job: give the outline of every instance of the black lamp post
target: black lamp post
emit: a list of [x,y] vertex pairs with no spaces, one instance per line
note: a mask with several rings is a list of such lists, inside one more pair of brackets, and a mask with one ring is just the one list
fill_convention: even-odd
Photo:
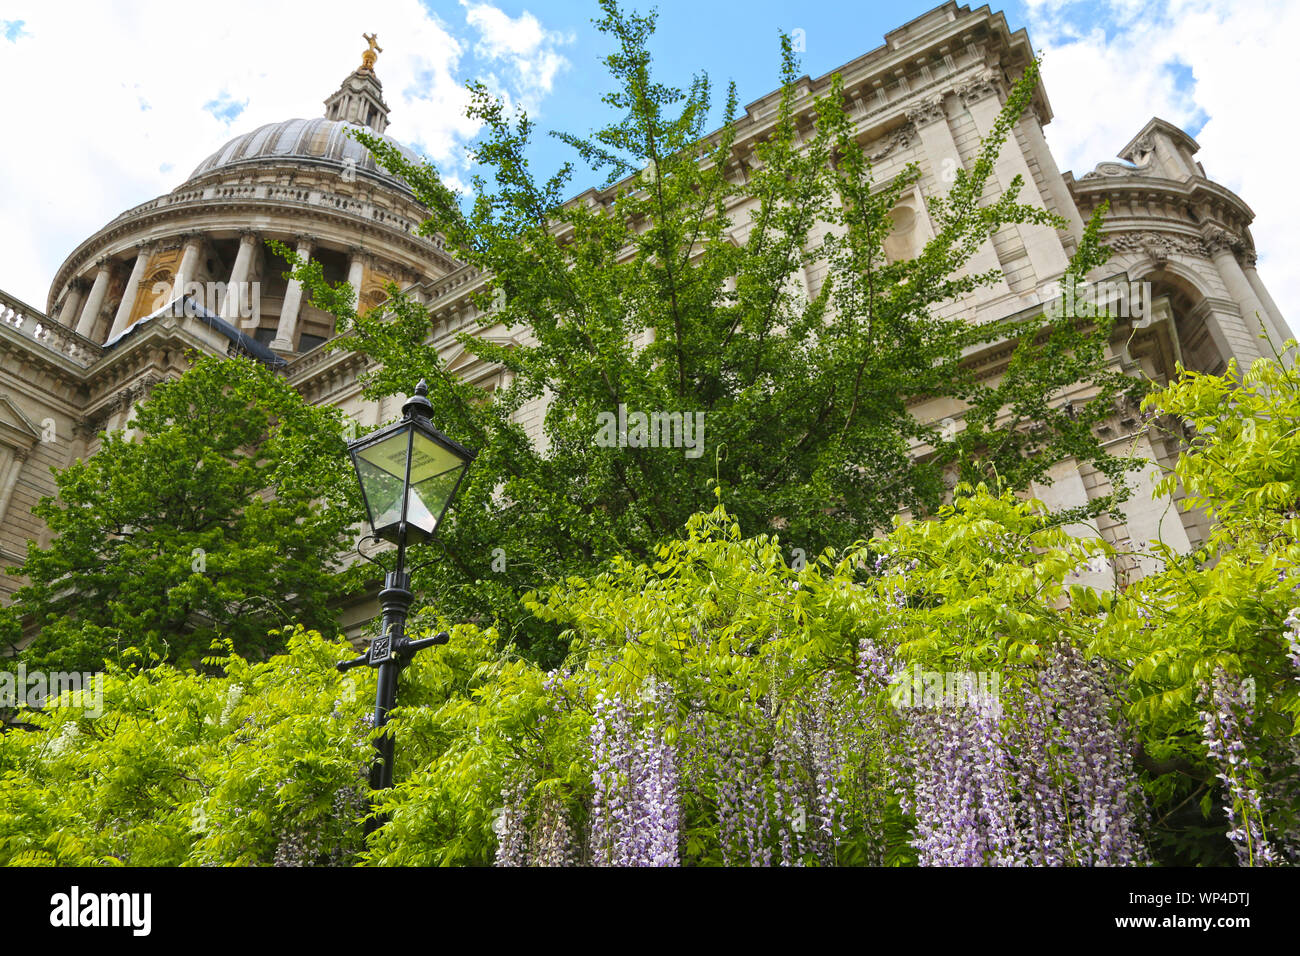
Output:
[[[403,419],[349,444],[349,451],[360,482],[374,537],[397,544],[395,569],[386,572],[385,585],[379,596],[383,613],[382,632],[364,655],[336,665],[341,672],[363,664],[379,669],[374,721],[376,728],[383,728],[395,700],[398,674],[418,650],[448,641],[446,633],[414,642],[403,634],[411,602],[410,576],[405,569],[405,554],[408,540],[417,543],[431,541],[475,454],[445,436],[431,425],[427,383],[422,380],[403,408]],[[392,786],[393,740],[383,733],[376,740],[376,755],[369,782],[374,791]],[[368,831],[378,825],[372,818]]]

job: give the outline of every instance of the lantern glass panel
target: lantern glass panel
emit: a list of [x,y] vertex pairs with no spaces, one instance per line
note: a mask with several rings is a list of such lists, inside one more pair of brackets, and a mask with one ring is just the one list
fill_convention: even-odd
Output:
[[406,460],[409,440],[411,449],[410,488],[406,503],[406,520],[409,528],[432,536],[468,462],[419,430],[403,428],[385,439],[356,451],[355,460],[375,533],[399,525],[402,519],[402,491],[406,477]]
[[401,429],[383,440],[357,450],[354,454],[354,463],[360,480],[371,522],[376,531],[389,523],[387,516],[397,511],[396,521],[400,521],[401,495],[405,477],[405,464],[408,442],[407,429]]
[[411,466],[411,489],[406,522],[428,534],[433,534],[468,462],[417,430],[414,435]]

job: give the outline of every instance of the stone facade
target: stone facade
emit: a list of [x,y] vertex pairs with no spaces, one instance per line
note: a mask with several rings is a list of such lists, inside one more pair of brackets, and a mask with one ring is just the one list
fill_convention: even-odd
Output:
[[[95,452],[99,431],[124,427],[133,405],[157,382],[182,370],[187,349],[223,354],[250,351],[272,360],[309,401],[339,406],[365,428],[392,418],[402,402],[363,401],[356,381],[364,359],[320,348],[334,334],[331,317],[311,307],[261,240],[272,237],[320,261],[329,280],[348,279],[358,290],[362,309],[380,304],[386,282],[396,281],[429,307],[433,335],[452,371],[491,390],[507,372],[476,360],[453,341],[456,332],[478,328],[479,315],[469,299],[484,279],[449,256],[438,241],[415,235],[424,213],[405,183],[383,171],[345,131],[353,123],[382,135],[389,115],[371,57],[327,100],[325,117],[272,124],[230,140],[173,192],[128,210],[77,247],[55,275],[43,313],[0,292],[0,564],[20,562],[30,539],[44,543],[47,532],[30,513],[35,501],[55,490],[49,470]],[[1004,279],[945,307],[943,315],[980,322],[1039,309],[1050,299],[1093,209],[1106,200],[1105,241],[1116,253],[1094,279],[1150,283],[1152,308],[1140,320],[1119,322],[1109,354],[1112,367],[1163,382],[1178,362],[1202,371],[1219,372],[1232,357],[1245,364],[1262,353],[1258,322],[1279,343],[1292,334],[1256,272],[1250,210],[1240,198],[1207,178],[1188,134],[1154,118],[1117,155],[1078,179],[1059,170],[1042,134],[1053,113],[1041,87],[1000,155],[995,175],[1000,188],[1022,176],[1022,199],[1061,215],[1067,226],[1010,225],[977,252],[971,270],[1000,269]],[[887,34],[884,45],[839,68],[852,117],[882,180],[915,161],[922,178],[900,201],[887,251],[894,258],[910,256],[932,233],[924,197],[944,193],[955,169],[968,165],[1033,51],[1025,31],[1010,31],[1002,15],[949,2]],[[1103,522],[1100,533],[1119,546],[1155,538],[1185,549],[1204,539],[1205,519],[1149,499],[1150,473],[1127,506],[1125,522]],[[1052,485],[1033,489],[1045,502],[1069,508],[1106,493],[1105,477],[1069,461],[1058,464]],[[1178,451],[1156,433],[1138,432],[1135,409],[1118,407],[1101,436],[1168,466]],[[774,124],[778,91],[750,104],[738,122],[733,177],[743,183],[748,155]],[[930,400],[912,406],[922,420],[960,423],[961,408]],[[984,376],[997,377],[1011,350],[994,345],[970,357]],[[221,326],[168,307],[186,294],[226,321]],[[530,435],[541,443],[544,405],[538,400],[517,413]],[[528,342],[528,331],[497,326],[477,332],[503,344]],[[807,110],[831,82],[830,76],[798,82]],[[806,292],[815,295],[825,271],[815,265],[801,278]],[[586,191],[572,201],[605,205],[614,189]],[[748,202],[732,210],[738,242],[745,239]],[[351,630],[374,610],[362,605],[350,613]],[[1082,387],[1061,402],[1088,398]],[[0,580],[0,598],[16,585]]]

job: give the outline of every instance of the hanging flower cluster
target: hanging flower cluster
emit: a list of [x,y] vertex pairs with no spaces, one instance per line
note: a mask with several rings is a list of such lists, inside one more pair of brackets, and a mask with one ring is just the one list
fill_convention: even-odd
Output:
[[1217,776],[1224,786],[1224,808],[1229,827],[1228,837],[1235,849],[1238,866],[1265,866],[1277,863],[1277,855],[1263,831],[1263,812],[1258,789],[1251,783],[1254,775],[1246,741],[1251,725],[1251,690],[1246,683],[1235,681],[1220,667],[1215,672],[1210,685],[1202,688],[1201,703],[1205,709],[1200,712],[1204,741],[1209,757],[1221,767]]
[[[1112,713],[1117,699],[1101,660],[1087,661],[1072,645],[1064,644],[1057,648],[1039,682],[1048,711],[1045,717],[1054,739],[1064,786],[1055,815],[1069,822],[1066,861],[1088,866],[1131,865],[1149,862],[1140,836],[1139,820],[1144,814],[1140,788],[1132,768],[1127,727]],[[1051,747],[1040,755],[1026,754],[1027,760],[1039,759],[1052,751]]]
[[597,696],[591,739],[593,793],[590,822],[591,864],[608,866],[670,866],[679,864],[680,805],[676,752],[665,738],[656,699],[663,692],[659,685],[648,681],[646,699],[629,705],[620,694]]
[[716,718],[700,723],[705,732],[698,735],[713,759],[712,772],[714,776],[720,842],[723,864],[729,866],[744,865],[759,867],[772,865],[773,855],[768,836],[774,824],[769,798],[769,790],[764,778],[764,751],[761,747],[759,733],[745,720],[726,721]]
[[900,792],[903,810],[914,815],[916,823],[913,845],[918,853],[918,862],[924,866],[962,866],[1005,865],[1014,862],[1014,829],[1005,743],[997,701],[981,696],[968,684],[966,706],[909,707],[905,716],[905,745]]
[[784,693],[779,682],[751,704],[723,715],[696,701],[686,708],[675,744],[668,743],[668,716],[678,713],[667,684],[648,681],[639,699],[606,693],[596,695],[586,748],[591,768],[587,825],[581,851],[560,789],[539,793],[530,778],[506,786],[497,816],[498,865],[676,865],[681,861],[683,795],[697,797],[713,816],[719,859],[725,865],[836,865],[847,840],[855,840],[859,859],[884,860],[883,805],[892,791],[912,824],[911,844],[921,866],[1132,865],[1150,862],[1140,834],[1145,809],[1129,755],[1128,730],[1117,715],[1116,694],[1105,668],[1063,643],[1046,662],[1003,691],[1000,684],[961,674],[955,698],[931,707],[929,697],[898,704],[898,682],[907,679],[896,657],[869,639],[859,643],[856,695],[845,697],[829,671],[799,693]]
[[921,865],[956,866],[1007,865],[1130,865],[1148,862],[1139,827],[1141,808],[1138,783],[1127,759],[1126,730],[1112,715],[1114,698],[1101,671],[1067,645],[1059,649],[1043,672],[1012,695],[978,693],[971,677],[958,701],[947,700],[939,706],[913,706],[905,709],[905,752],[901,765],[899,793],[905,810],[915,817],[914,845]]
[[[561,794],[552,786],[537,786],[535,772],[530,768],[515,771],[501,791],[501,805],[493,813],[493,829],[497,837],[495,865],[506,867],[546,867],[575,865],[580,861],[577,841],[569,820],[569,810]],[[542,686],[550,707],[536,716],[536,732],[543,736],[548,725],[559,714],[563,683],[571,674],[566,670],[561,669],[548,672]]]

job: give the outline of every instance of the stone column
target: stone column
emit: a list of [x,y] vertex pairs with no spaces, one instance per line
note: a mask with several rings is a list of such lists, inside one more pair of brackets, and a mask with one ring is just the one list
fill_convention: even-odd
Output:
[[1256,270],[1257,254],[1252,250],[1248,250],[1243,254],[1242,269],[1249,284],[1266,311],[1264,315],[1270,332],[1274,339],[1274,346],[1280,350],[1282,343],[1295,337],[1289,326]]
[[250,297],[247,288],[257,236],[250,230],[241,230],[241,240],[228,282],[227,287],[220,311],[221,317],[231,321],[237,321],[245,314]]
[[364,247],[354,246],[349,249],[350,254],[348,280],[355,293],[357,311],[360,312],[360,302],[366,257]]
[[83,302],[87,284],[83,278],[78,277],[73,279],[69,284],[69,289],[59,313],[58,320],[60,324],[69,327],[73,327],[78,316],[78,312]]
[[[301,283],[296,279],[291,279],[288,284],[282,304],[276,335],[270,346],[274,350],[282,352],[293,352],[302,294]],[[314,243],[314,237],[298,235],[296,252],[300,259],[306,259],[310,256]]]
[[197,260],[201,249],[203,238],[201,234],[192,232],[184,234],[185,242],[180,264],[177,269],[176,278],[171,297],[174,302],[184,296],[186,283],[193,280],[197,273]]
[[[1055,229],[1050,226],[1029,223],[1015,225],[1034,272],[1036,285],[1060,276],[1068,265],[1068,259]],[[1019,202],[1042,208],[1046,205],[1013,130],[999,152],[995,165],[996,179],[1004,192],[1016,174],[1023,179]],[[990,74],[976,79],[958,91],[962,101],[970,112],[980,137],[987,136],[995,124],[1001,109],[997,78]]]
[[1259,354],[1257,343],[1247,332],[1239,314],[1233,311],[1234,304],[1225,299],[1204,299],[1188,313],[1189,320],[1202,320],[1215,348],[1225,363],[1231,358],[1236,358],[1241,366],[1248,366]]
[[121,301],[116,312],[108,337],[110,340],[126,329],[133,310],[139,287],[149,263],[151,246],[147,244],[137,245],[137,254],[134,266],[126,284]]
[[1259,323],[1262,318],[1267,329],[1267,312],[1254,293],[1234,255],[1233,246],[1240,244],[1240,238],[1216,226],[1210,226],[1204,232],[1202,238],[1233,301],[1241,311],[1241,330],[1246,333],[1249,348],[1243,346],[1236,356],[1243,366],[1248,366],[1250,362],[1269,351],[1259,340]]
[[8,470],[5,476],[3,485],[0,489],[0,521],[5,517],[14,490],[30,452],[28,448],[14,448]]
[[[916,128],[926,155],[937,171],[962,168],[963,163],[949,124],[943,98],[938,97],[909,112],[907,116]],[[965,274],[979,274],[1002,268],[990,238],[982,244],[964,269]],[[1011,291],[1004,276],[990,286],[981,287],[973,293],[977,301],[1009,295]],[[951,187],[951,183],[935,184],[944,194]],[[917,215],[929,215],[922,208]]]
[[106,294],[112,266],[111,260],[107,257],[102,257],[95,262],[98,269],[89,294],[81,312],[75,332],[85,337],[89,337],[92,333]]

